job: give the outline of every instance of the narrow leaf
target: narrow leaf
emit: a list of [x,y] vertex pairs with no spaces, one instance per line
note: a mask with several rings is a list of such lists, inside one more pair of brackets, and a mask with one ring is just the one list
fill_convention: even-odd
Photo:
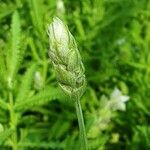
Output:
[[8,50],[7,60],[8,70],[9,74],[7,75],[9,75],[8,80],[8,84],[10,88],[12,86],[12,82],[14,78],[16,73],[17,73],[19,62],[20,57],[21,53],[19,46],[20,42],[20,21],[19,17],[18,12],[15,12],[12,17],[11,33],[11,47],[9,51]]
[[31,86],[33,81],[33,77],[35,70],[36,66],[35,68],[35,65],[31,65],[31,66],[26,72],[23,78],[22,79],[21,85],[20,85],[18,93],[16,100],[17,101],[22,101],[26,99],[31,88]]
[[23,110],[28,109],[34,106],[38,106],[55,99],[62,99],[64,97],[62,93],[58,88],[53,87],[49,87],[41,91],[35,95],[23,101],[18,101],[15,106],[15,109],[18,110]]
[[28,142],[23,142],[21,143],[20,141],[19,146],[23,147],[27,147],[30,148],[28,147],[33,148],[41,148],[44,149],[42,148],[47,149],[47,148],[54,149],[62,149],[64,147],[64,143],[61,143],[56,141],[54,142],[55,141],[47,142],[34,142],[26,141]]
[[2,132],[0,132],[0,145],[12,134],[14,130],[10,129],[7,130]]

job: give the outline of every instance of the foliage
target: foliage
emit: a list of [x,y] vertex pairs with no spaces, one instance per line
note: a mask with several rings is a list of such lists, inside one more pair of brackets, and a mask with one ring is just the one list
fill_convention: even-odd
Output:
[[[150,0],[144,0],[73,0],[1,0],[0,3],[0,95],[0,123],[1,127],[0,136],[0,150],[7,150],[11,149],[16,150],[47,150],[56,149],[75,150],[79,149],[78,132],[78,126],[77,119],[73,102],[69,100],[62,94],[55,81],[55,75],[48,57],[48,51],[49,45],[46,31],[47,25],[51,22],[53,17],[57,16],[64,20],[75,37],[85,66],[85,71],[87,82],[87,87],[86,92],[82,98],[81,103],[83,110],[85,120],[86,130],[88,133],[88,141],[89,149],[96,150],[118,150],[122,149],[133,150],[150,149],[149,139],[150,135],[150,104],[149,100],[150,96],[150,51],[150,19]],[[126,104],[126,111],[113,111],[111,119],[104,130],[99,129],[99,124],[94,124],[95,119],[100,119],[99,113],[103,107],[103,95],[109,98],[115,87],[119,88],[123,95],[127,95],[131,98]]]

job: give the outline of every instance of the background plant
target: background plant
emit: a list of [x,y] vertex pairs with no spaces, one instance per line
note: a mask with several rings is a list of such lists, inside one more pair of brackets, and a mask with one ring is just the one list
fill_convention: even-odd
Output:
[[105,130],[96,132],[93,130],[92,134],[89,138],[89,145],[91,149],[127,149],[137,150],[150,148],[149,141],[150,132],[149,121],[150,108],[149,97],[150,85],[149,70],[150,56],[149,52],[150,32],[149,12],[150,2],[146,0],[141,1],[137,0],[78,0],[74,1],[64,0],[62,5],[58,5],[58,1],[54,0],[5,0],[0,2],[0,102],[0,149],[7,150],[11,147],[15,149],[51,149],[63,149],[68,150],[72,149],[76,150],[79,146],[78,135],[78,127],[74,107],[62,94],[57,87],[53,70],[48,60],[48,42],[46,32],[46,27],[54,15],[61,17],[68,25],[76,39],[82,56],[85,67],[88,85],[87,90],[81,101],[84,113],[86,125],[86,130],[89,131],[93,126],[93,121],[98,114],[101,107],[101,98],[103,94],[109,97],[115,87],[119,87],[123,94],[130,96],[130,100],[127,104],[126,112],[114,112],[114,116]]

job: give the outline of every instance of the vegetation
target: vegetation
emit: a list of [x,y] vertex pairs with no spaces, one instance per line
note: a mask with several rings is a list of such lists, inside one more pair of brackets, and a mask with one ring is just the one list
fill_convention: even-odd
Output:
[[81,102],[87,135],[89,150],[103,150],[107,149],[112,150],[146,150],[150,149],[150,104],[149,100],[150,96],[150,51],[150,11],[150,1],[148,0],[52,0],[0,0],[0,97],[0,150],[62,150],[76,150],[80,149],[80,145],[78,124],[74,102],[67,97],[58,86],[55,72],[48,56],[49,42],[47,32],[47,27],[52,21],[53,17],[57,16],[67,24],[71,33],[75,37],[85,68],[85,73],[87,84],[85,92],[81,99]]

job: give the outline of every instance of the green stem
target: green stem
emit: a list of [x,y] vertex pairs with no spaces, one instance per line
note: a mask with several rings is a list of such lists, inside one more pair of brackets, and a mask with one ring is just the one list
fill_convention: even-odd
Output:
[[80,133],[81,142],[82,146],[82,150],[88,150],[88,148],[86,134],[84,122],[82,111],[82,110],[79,98],[78,97],[75,101],[76,110],[78,121]]
[[9,94],[9,106],[10,120],[10,125],[11,129],[15,130],[14,131],[11,137],[12,145],[12,150],[17,150],[18,149],[17,146],[18,148],[17,143],[17,116],[15,111],[14,108],[13,96],[11,92]]

